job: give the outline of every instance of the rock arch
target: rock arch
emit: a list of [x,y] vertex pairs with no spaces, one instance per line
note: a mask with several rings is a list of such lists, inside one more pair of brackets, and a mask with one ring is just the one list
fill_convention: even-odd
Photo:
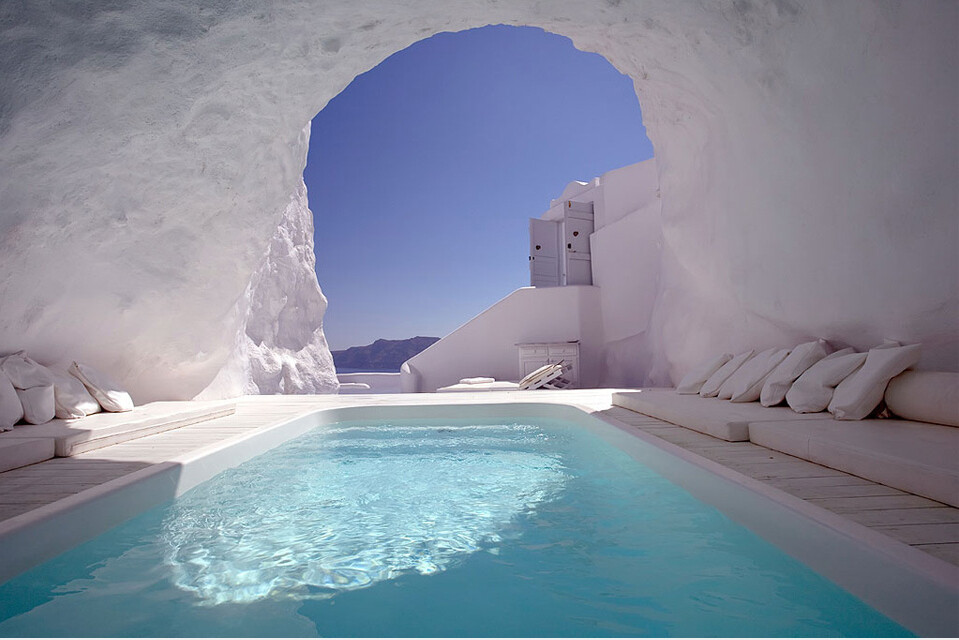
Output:
[[927,343],[927,366],[956,368],[959,351],[957,145],[956,30],[959,8],[954,2],[708,2],[568,0],[562,3],[465,1],[285,2],[200,3],[172,0],[136,5],[6,2],[0,8],[0,57],[0,117],[0,352],[26,348],[41,360],[83,358],[128,381],[138,401],[251,391],[325,391],[336,385],[321,328],[316,320],[325,303],[309,267],[309,220],[301,184],[307,140],[303,125],[356,76],[393,53],[431,34],[498,23],[536,26],[571,37],[578,48],[599,53],[633,79],[661,172],[664,242],[659,300],[639,357],[650,381],[662,382],[708,352],[818,335],[864,348],[884,337]]

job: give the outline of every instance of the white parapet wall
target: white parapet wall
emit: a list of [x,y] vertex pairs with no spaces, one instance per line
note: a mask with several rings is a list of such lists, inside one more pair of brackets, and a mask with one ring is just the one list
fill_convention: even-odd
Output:
[[593,286],[567,286],[543,288],[525,287],[513,292],[441,340],[404,363],[400,376],[403,392],[431,392],[441,387],[457,383],[461,378],[479,376],[493,377],[499,380],[520,380],[518,343],[580,341],[580,387],[598,386],[603,345],[600,289]]
[[[340,385],[339,394],[363,393],[386,394],[401,393],[400,372],[356,372],[358,373],[337,374],[337,378]],[[344,385],[357,384],[367,384],[370,389],[359,389]]]

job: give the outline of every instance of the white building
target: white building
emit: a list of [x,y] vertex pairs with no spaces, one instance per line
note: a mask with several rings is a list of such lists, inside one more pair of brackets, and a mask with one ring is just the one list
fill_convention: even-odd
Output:
[[574,383],[580,387],[640,385],[648,373],[643,361],[643,345],[658,288],[662,226],[658,173],[654,158],[608,172],[588,182],[572,181],[539,218],[530,220],[530,286],[516,290],[447,336],[405,363],[401,375],[404,392],[429,392],[471,376],[489,376],[504,380],[517,380],[547,359],[564,359],[572,362]]

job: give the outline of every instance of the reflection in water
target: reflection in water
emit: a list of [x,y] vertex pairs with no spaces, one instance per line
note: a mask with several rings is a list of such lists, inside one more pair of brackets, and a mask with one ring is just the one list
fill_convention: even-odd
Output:
[[266,597],[324,598],[340,590],[358,589],[410,572],[426,575],[445,570],[476,550],[496,546],[510,531],[511,521],[562,492],[565,476],[559,456],[532,451],[537,442],[548,437],[539,429],[526,425],[506,425],[499,427],[442,427],[342,428],[314,434],[267,454],[256,463],[229,471],[230,477],[204,485],[177,501],[165,521],[161,538],[176,586],[195,593],[202,605],[252,601]]

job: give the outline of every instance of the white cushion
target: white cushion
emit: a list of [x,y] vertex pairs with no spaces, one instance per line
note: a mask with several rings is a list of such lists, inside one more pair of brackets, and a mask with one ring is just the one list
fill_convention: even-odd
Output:
[[884,395],[887,406],[892,413],[906,419],[959,427],[959,372],[923,371],[907,371],[891,379]]
[[61,419],[77,419],[100,411],[100,405],[79,379],[65,372],[54,369],[48,369],[54,380],[56,416]]
[[870,414],[880,403],[890,379],[918,363],[921,353],[920,344],[899,347],[877,348],[869,351],[868,356],[861,369],[842,381],[837,387],[828,408],[835,418],[841,420],[861,420]]
[[717,396],[720,399],[728,400],[732,398],[733,394],[733,390],[740,387],[753,377],[752,373],[754,369],[761,369],[766,361],[777,349],[771,348],[760,352],[749,359],[730,376],[721,386]]
[[682,379],[676,389],[677,393],[684,394],[698,394],[704,384],[716,371],[730,360],[734,355],[725,353],[719,355],[696,367],[686,374]]
[[[959,507],[959,430],[946,426],[893,419],[854,421],[836,421],[826,414],[793,414],[794,420],[753,421],[749,422],[749,438],[751,442],[864,478]],[[765,408],[767,412],[778,408]]]
[[4,358],[0,363],[0,367],[17,389],[27,389],[39,386],[47,386],[53,384],[53,380],[49,370],[28,357],[22,351]]
[[23,416],[23,412],[22,405],[16,392],[8,376],[0,369],[0,430],[7,430],[20,421]]
[[775,350],[763,359],[753,358],[758,361],[751,365],[748,377],[744,377],[738,381],[732,392],[731,402],[738,403],[755,402],[759,400],[764,383],[772,372],[791,352],[787,349]]
[[867,353],[855,353],[853,348],[846,348],[827,356],[812,366],[797,379],[786,394],[786,401],[793,410],[800,413],[810,413],[824,411],[832,398],[835,387],[864,363],[867,357]]
[[735,356],[723,365],[705,381],[700,391],[700,396],[705,397],[715,397],[719,392],[720,388],[732,374],[741,367],[755,353],[752,349]]
[[615,392],[612,397],[612,403],[651,417],[729,441],[746,441],[750,439],[750,425],[753,421],[784,420],[796,421],[813,420],[823,420],[822,416],[814,414],[798,415],[786,407],[763,407],[757,403],[732,403],[712,398],[678,394],[672,389],[654,388],[628,392]]
[[105,411],[120,412],[132,410],[134,406],[132,399],[128,393],[120,388],[117,384],[100,372],[86,365],[74,362],[69,369],[69,373],[80,380]]
[[456,392],[480,392],[510,390],[519,390],[518,383],[506,381],[495,381],[490,383],[465,384],[460,383],[436,389],[437,393]]
[[489,377],[473,377],[471,378],[466,378],[460,379],[459,384],[465,384],[469,385],[476,384],[486,384],[496,382],[495,378]]
[[54,386],[51,384],[42,386],[35,386],[28,389],[17,389],[16,392],[23,408],[23,419],[30,424],[42,424],[51,421],[55,416]]
[[828,355],[828,344],[821,339],[796,346],[792,351],[768,376],[761,390],[760,401],[763,406],[774,406],[781,403],[795,380],[814,364]]

